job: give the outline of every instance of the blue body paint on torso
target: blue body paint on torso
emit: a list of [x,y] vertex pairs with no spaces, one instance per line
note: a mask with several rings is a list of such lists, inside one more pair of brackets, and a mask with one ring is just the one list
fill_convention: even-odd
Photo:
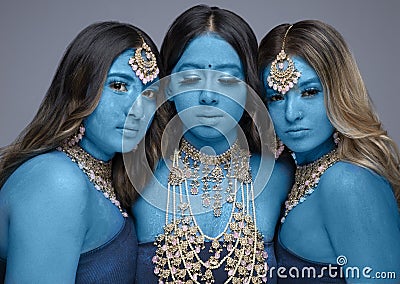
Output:
[[[238,128],[238,122],[241,118],[246,100],[246,89],[240,81],[244,79],[243,66],[236,52],[226,41],[211,33],[191,40],[172,72],[180,72],[173,75],[169,88],[170,100],[174,101],[179,116],[183,123],[185,131],[184,138],[197,149],[201,149],[210,155],[221,154],[236,140]],[[154,179],[146,187],[132,209],[135,218],[139,244],[139,258],[143,264],[137,274],[140,279],[141,283],[148,283],[148,276],[153,282],[157,279],[153,273],[154,265],[150,262],[157,248],[152,244],[157,236],[164,233],[163,227],[166,223],[167,183],[170,171],[171,161],[162,160],[156,169]],[[272,266],[276,266],[272,241],[280,210],[280,206],[284,199],[291,184],[291,173],[289,161],[278,161],[267,185],[263,184],[255,189],[257,196],[255,200],[257,228],[263,235],[267,250],[270,255],[268,262]],[[222,208],[222,213],[220,217],[215,217],[212,210],[195,216],[197,221],[205,235],[216,236],[223,232],[228,222],[231,212],[232,204],[224,202]],[[258,173],[261,157],[254,153],[249,164],[254,178]],[[264,174],[269,176],[274,162],[270,157],[264,158],[269,171]],[[193,202],[193,211],[204,211],[197,195],[198,202]],[[192,200],[196,199],[193,195],[188,197]],[[168,212],[173,212],[171,207]]]
[[[288,268],[301,262],[300,259],[311,264],[315,262],[329,264],[337,264],[338,259],[345,257],[347,262],[343,269],[356,266],[361,269],[368,266],[375,270],[397,271],[400,266],[400,247],[397,240],[400,235],[400,217],[390,184],[383,178],[371,170],[340,160],[324,173],[313,193],[290,211],[279,232],[279,245],[278,264]],[[294,152],[299,165],[311,163],[332,150],[335,146],[332,136],[334,129],[328,118],[324,102],[324,95],[322,85],[314,69],[300,57],[293,57],[294,64],[302,74],[297,85],[283,96],[266,85],[267,100],[270,114],[277,134],[284,144]],[[264,71],[264,79],[269,72],[269,65]],[[385,242],[380,241],[382,233],[386,236]],[[392,256],[384,252],[395,251]],[[362,281],[369,281],[367,277]]]
[[[73,283],[75,277],[91,278],[98,282],[106,279],[133,279],[135,271],[130,269],[135,266],[137,243],[136,234],[130,219],[127,227],[118,209],[96,189],[79,167],[62,152],[52,151],[34,157],[23,163],[7,180],[0,192],[0,258],[7,261],[7,282],[41,281],[54,283],[60,280]],[[106,161],[111,159],[115,153],[133,150],[143,137],[155,111],[155,101],[153,97],[140,93],[146,88],[134,73],[128,63],[129,58],[134,54],[134,49],[128,49],[116,58],[111,66],[107,76],[100,100],[95,110],[84,121],[86,132],[81,144],[82,148],[97,159]],[[91,271],[97,271],[95,276],[83,277]],[[113,266],[123,258],[124,265]],[[117,253],[121,246],[125,248],[122,253]],[[112,278],[114,272],[120,275],[116,278]],[[76,271],[78,264],[82,270]],[[0,274],[0,281],[5,276]]]

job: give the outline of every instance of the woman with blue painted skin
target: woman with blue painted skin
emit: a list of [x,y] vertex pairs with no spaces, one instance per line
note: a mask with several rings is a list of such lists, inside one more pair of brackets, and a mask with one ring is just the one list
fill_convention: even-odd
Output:
[[[272,128],[268,128],[268,114],[259,94],[260,86],[257,74],[256,63],[257,41],[251,28],[241,17],[227,10],[203,5],[197,5],[183,12],[172,24],[165,37],[161,48],[162,60],[169,76],[165,84],[168,102],[164,105],[169,122],[164,133],[166,153],[155,170],[155,179],[148,184],[133,207],[139,243],[137,277],[136,283],[256,283],[276,283],[268,274],[268,267],[276,266],[272,242],[282,203],[291,185],[292,167],[289,160],[278,160],[273,168],[274,159],[272,155],[265,157],[261,155],[266,145],[264,139],[271,139]],[[257,183],[257,176],[265,181]]]
[[[146,145],[155,145],[150,141],[157,137],[157,119],[152,120],[156,107],[156,95],[151,83],[157,81],[159,61],[157,49],[151,39],[141,30],[131,25],[117,22],[101,22],[90,25],[79,33],[69,46],[60,63],[50,87],[35,117],[14,143],[2,150],[0,164],[0,282],[11,283],[133,283],[135,276],[137,241],[133,220],[125,210],[134,200],[135,191],[129,180],[122,161],[122,153],[128,154],[142,142],[149,124],[153,124],[147,135]],[[157,160],[157,147],[147,147],[147,157],[150,163]]]
[[297,165],[294,184],[287,198],[276,243],[278,265],[286,269],[280,276],[278,283],[398,283],[400,275],[400,219],[398,207],[400,188],[399,153],[395,144],[383,128],[374,110],[356,63],[343,38],[333,27],[317,20],[303,20],[292,25],[283,24],[272,29],[262,40],[259,47],[259,68],[265,89],[268,107],[278,138],[294,154]]

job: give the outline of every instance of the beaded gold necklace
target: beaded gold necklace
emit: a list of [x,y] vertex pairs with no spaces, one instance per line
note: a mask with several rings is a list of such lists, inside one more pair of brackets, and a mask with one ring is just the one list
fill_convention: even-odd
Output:
[[320,178],[327,169],[336,163],[339,159],[336,149],[332,150],[332,151],[313,162],[302,166],[297,166],[295,176],[295,181],[293,186],[291,190],[285,203],[285,210],[284,215],[281,219],[281,223],[285,222],[286,217],[290,211],[300,203],[304,202],[308,196],[312,194],[317,186],[320,180]]
[[[221,183],[225,178],[224,171],[228,171],[230,167],[231,157],[231,153],[238,150],[238,145],[236,141],[228,150],[221,154],[216,156],[212,155],[207,155],[199,151],[183,138],[181,144],[182,159],[186,172],[192,165],[193,169],[190,176],[187,177],[190,182],[191,191],[189,192],[193,195],[197,195],[199,193],[200,181],[202,182],[202,206],[206,208],[212,205],[214,216],[217,217],[221,216],[222,212],[222,204],[223,194],[226,194],[226,201],[232,203],[234,199],[233,184],[231,179],[229,179],[227,189],[226,187],[226,192],[222,192],[223,190]],[[211,189],[210,185],[211,183],[214,183]]]
[[90,181],[98,191],[102,192],[104,196],[108,199],[117,207],[121,213],[124,218],[128,217],[128,215],[122,208],[119,201],[117,199],[114,188],[112,184],[112,161],[104,162],[93,157],[78,145],[74,145],[70,146],[66,146],[58,147],[57,150],[64,152],[73,162],[77,163],[79,167],[88,177]]
[[[224,270],[228,272],[224,283],[257,283],[267,282],[266,273],[268,268],[266,263],[267,255],[264,249],[263,237],[256,227],[256,213],[254,201],[254,192],[249,163],[249,154],[240,148],[236,142],[227,152],[218,156],[203,156],[186,141],[182,141],[180,150],[174,151],[172,167],[169,176],[164,234],[158,236],[154,243],[157,247],[156,254],[152,259],[155,266],[154,273],[159,277],[159,283],[216,283],[213,271],[224,265]],[[229,193],[233,198],[230,216],[223,231],[214,237],[204,234],[197,221],[191,205],[188,181],[193,176],[196,169],[190,166],[185,159],[188,156],[198,162],[204,158],[217,166],[222,159],[230,166],[224,168],[227,172],[226,176],[232,183],[232,189]],[[200,252],[205,249],[205,241],[210,242],[209,255],[208,259],[204,260],[200,257]],[[171,206],[172,202],[172,217],[170,222],[169,211]],[[217,279],[220,284],[221,279]]]

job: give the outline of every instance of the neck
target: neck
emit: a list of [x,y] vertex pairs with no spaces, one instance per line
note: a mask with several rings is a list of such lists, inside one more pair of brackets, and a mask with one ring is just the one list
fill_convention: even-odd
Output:
[[228,150],[233,144],[237,138],[236,130],[234,133],[216,138],[206,139],[200,138],[195,136],[189,132],[184,133],[184,138],[194,147],[198,150],[207,155],[218,155]]
[[98,145],[97,145],[90,140],[84,136],[82,140],[81,140],[79,144],[82,149],[83,149],[93,157],[99,160],[104,161],[106,162],[111,160],[115,154],[116,153],[108,153],[105,151],[99,148]]
[[309,151],[303,152],[295,152],[296,160],[296,164],[299,165],[304,165],[312,162],[318,159],[331,151],[336,147],[332,138],[330,138],[315,148]]

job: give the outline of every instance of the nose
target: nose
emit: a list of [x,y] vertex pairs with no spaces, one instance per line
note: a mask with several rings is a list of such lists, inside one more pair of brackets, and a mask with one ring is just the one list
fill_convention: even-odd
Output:
[[303,119],[302,118],[303,114],[301,109],[301,105],[299,101],[298,103],[296,96],[288,94],[286,94],[285,97],[286,104],[285,115],[286,120],[290,122],[294,122],[297,120]]
[[218,104],[219,100],[218,96],[220,96],[214,91],[215,89],[215,76],[214,72],[206,71],[204,71],[204,82],[203,89],[200,94],[199,99],[199,103],[203,105],[214,105]]
[[218,99],[218,94],[217,94],[214,92],[207,90],[202,90],[200,94],[199,99],[200,104],[207,105],[215,105],[217,104],[219,100]]
[[138,96],[136,100],[134,102],[130,110],[128,115],[132,118],[137,119],[142,119],[144,114],[142,98],[141,96]]

